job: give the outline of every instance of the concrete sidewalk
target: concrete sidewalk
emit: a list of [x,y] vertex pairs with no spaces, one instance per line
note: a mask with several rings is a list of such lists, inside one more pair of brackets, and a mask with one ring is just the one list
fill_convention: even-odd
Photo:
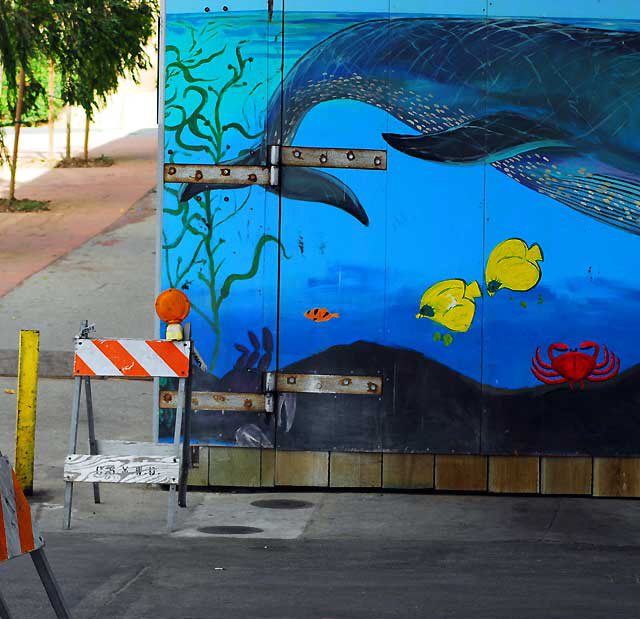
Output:
[[[91,152],[91,156],[107,155],[115,160],[114,166],[102,168],[50,168],[27,165],[19,168],[16,197],[51,201],[49,211],[29,213],[0,213],[0,299],[30,276],[110,226],[156,184],[157,132],[154,128],[122,136],[122,132],[101,133],[102,139],[116,136]],[[23,138],[26,143],[22,152],[25,161],[40,148],[43,137],[42,131],[25,129]],[[8,187],[8,173],[5,167],[0,178],[0,195],[6,195]]]

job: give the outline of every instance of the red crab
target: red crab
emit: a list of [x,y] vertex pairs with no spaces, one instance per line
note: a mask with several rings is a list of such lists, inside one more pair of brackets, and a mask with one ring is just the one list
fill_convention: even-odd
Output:
[[[548,356],[550,360],[550,364],[543,362],[540,356],[539,346],[533,359],[531,370],[535,377],[547,384],[556,384],[568,382],[571,389],[578,382],[583,390],[585,381],[599,382],[605,381],[617,375],[620,365],[620,360],[604,346],[604,359],[601,364],[596,362],[600,351],[600,346],[592,341],[581,342],[579,349],[570,349],[565,343],[555,343],[550,345],[548,349]],[[593,349],[593,353],[580,352],[588,349]],[[554,352],[561,352],[561,354],[554,355]]]

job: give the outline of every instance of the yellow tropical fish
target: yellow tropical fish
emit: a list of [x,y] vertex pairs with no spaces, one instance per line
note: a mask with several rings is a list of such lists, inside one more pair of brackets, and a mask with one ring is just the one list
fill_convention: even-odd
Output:
[[542,275],[538,262],[543,260],[543,255],[538,243],[528,248],[526,242],[520,239],[515,238],[503,241],[494,248],[488,259],[485,273],[488,295],[493,296],[499,289],[504,288],[516,291],[528,291],[537,285]]
[[474,317],[476,307],[474,299],[482,295],[477,280],[467,285],[463,279],[448,279],[435,284],[425,291],[420,301],[420,309],[415,318],[429,318],[453,331],[465,332],[469,329]]

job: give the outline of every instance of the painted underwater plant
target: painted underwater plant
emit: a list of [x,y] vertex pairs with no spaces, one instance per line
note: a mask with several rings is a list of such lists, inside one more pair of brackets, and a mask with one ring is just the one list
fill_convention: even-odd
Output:
[[514,238],[503,241],[494,247],[488,258],[485,272],[487,292],[489,296],[493,296],[499,290],[503,288],[522,292],[530,290],[538,284],[542,275],[541,269],[538,263],[544,260],[539,244],[534,244],[528,247],[526,242],[520,239]]
[[[196,49],[198,43],[214,40],[221,33],[218,22],[208,22],[200,31],[186,22],[180,23],[191,32],[192,42],[186,58],[176,46],[166,46],[167,54],[173,56],[166,66],[167,96],[165,108],[165,130],[180,148],[179,157],[188,157],[196,153],[204,154],[211,164],[219,163],[231,147],[227,144],[231,134],[245,141],[257,138],[254,127],[262,123],[253,101],[262,82],[257,82],[250,87],[245,75],[254,59],[243,54],[243,47],[248,41],[239,41],[232,49],[223,44],[212,53],[205,55],[201,47]],[[287,253],[277,237],[265,233],[258,237],[252,251],[247,252],[249,257],[246,271],[224,273],[226,243],[234,221],[247,209],[251,196],[251,188],[240,198],[207,191],[188,200],[177,201],[179,191],[165,186],[165,190],[176,198],[177,205],[164,207],[165,218],[176,218],[181,223],[165,225],[165,230],[178,229],[177,234],[171,238],[163,231],[164,271],[170,286],[187,290],[196,282],[207,289],[207,305],[203,306],[191,297],[192,307],[205,321],[213,333],[213,350],[207,365],[213,373],[220,348],[222,336],[220,314],[222,304],[229,297],[233,284],[251,279],[258,274],[264,249],[269,244],[275,244],[287,259]],[[168,161],[173,163],[177,154],[169,149]],[[239,92],[242,96],[243,104],[235,104]],[[233,106],[226,101],[233,95]],[[250,110],[255,113],[250,119]]]
[[[604,345],[604,359],[599,364],[597,360],[601,347],[593,341],[583,341],[578,349],[571,349],[564,343],[552,343],[548,348],[549,364],[541,359],[539,346],[532,360],[531,371],[537,379],[546,384],[553,384],[568,383],[571,389],[577,384],[584,390],[585,381],[598,382],[606,381],[616,376],[620,367],[620,359]],[[585,352],[591,350],[591,353]]]
[[[433,162],[453,164],[488,164],[524,186],[610,226],[640,235],[640,174],[637,163],[640,156],[636,112],[640,104],[640,33],[580,27],[568,24],[522,19],[448,18],[372,19],[343,29],[307,51],[290,70],[280,91],[271,98],[267,113],[267,126],[258,145],[227,163],[235,165],[264,165],[269,144],[291,145],[306,114],[319,103],[340,99],[353,99],[384,110],[416,132],[411,134],[382,134],[388,144],[404,154]],[[287,168],[278,188],[265,188],[298,200],[326,203],[342,209],[367,225],[369,217],[352,190],[338,179],[321,171],[305,168]],[[201,191],[224,188],[213,184],[184,189],[183,200]]]

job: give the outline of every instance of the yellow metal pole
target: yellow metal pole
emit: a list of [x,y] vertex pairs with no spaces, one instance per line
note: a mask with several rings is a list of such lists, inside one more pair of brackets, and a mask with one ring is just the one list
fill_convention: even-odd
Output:
[[20,330],[19,353],[17,403],[16,430],[15,469],[17,478],[25,493],[29,495],[33,494],[33,487],[37,394],[39,349],[39,330]]

